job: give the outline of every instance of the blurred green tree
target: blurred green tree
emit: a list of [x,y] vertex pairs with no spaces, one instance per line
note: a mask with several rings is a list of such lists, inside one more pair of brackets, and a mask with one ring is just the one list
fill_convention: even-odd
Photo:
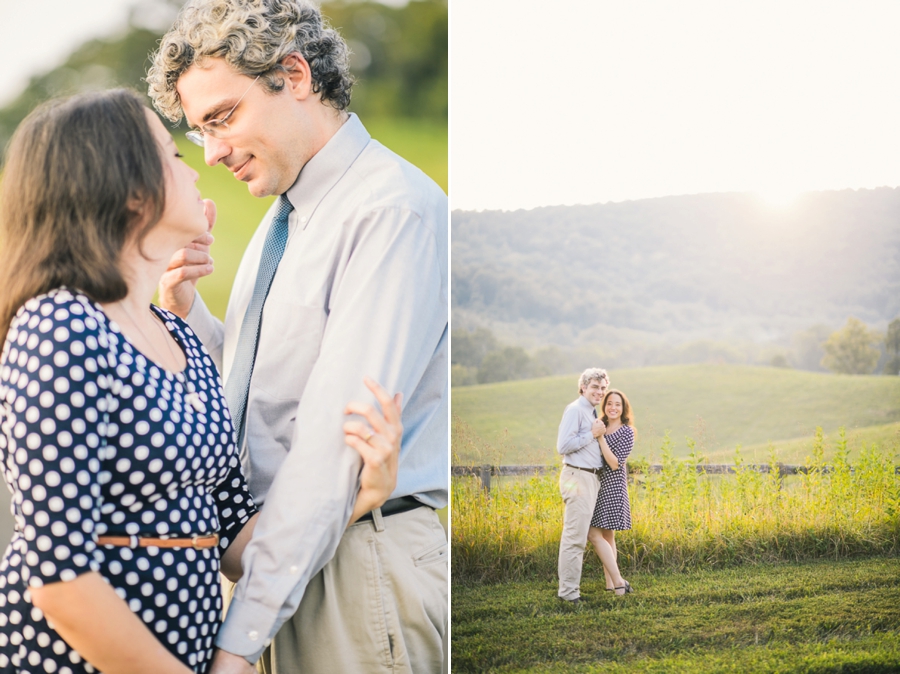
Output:
[[[351,69],[357,80],[350,108],[365,119],[387,117],[427,121],[446,127],[448,113],[447,0],[415,0],[401,7],[391,7],[372,1],[358,2],[340,1],[322,4],[322,12],[344,36],[352,50]],[[46,73],[35,76],[17,98],[0,110],[0,147],[4,147],[21,120],[42,101],[88,90],[124,86],[143,93],[147,90],[143,79],[149,64],[149,55],[156,49],[163,31],[132,25],[121,35],[89,41],[74,51],[64,64]],[[143,0],[147,6],[163,3],[178,8],[184,3],[177,0]],[[140,14],[138,6],[132,16]]]
[[824,344],[825,355],[822,361],[823,365],[835,373],[848,374],[869,374],[873,372],[881,353],[875,346],[881,342],[881,336],[878,332],[871,330],[861,321],[853,317],[849,317],[844,327],[832,334]]
[[900,316],[889,323],[885,341],[885,346],[888,357],[888,359],[884,367],[884,373],[890,375],[900,375]]
[[505,347],[498,350],[492,351],[485,356],[478,370],[477,377],[478,383],[489,383],[528,378],[532,376],[531,371],[531,359],[525,350],[520,347]]
[[472,331],[460,329],[451,331],[451,364],[472,368],[478,368],[488,353],[500,348],[500,344],[491,331],[485,328],[478,328]]

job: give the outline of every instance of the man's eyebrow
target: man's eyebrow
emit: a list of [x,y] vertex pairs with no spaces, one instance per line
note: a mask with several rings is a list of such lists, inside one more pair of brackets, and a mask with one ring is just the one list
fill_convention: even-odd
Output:
[[208,108],[208,110],[200,121],[202,125],[213,119],[217,119],[216,115],[221,115],[221,111],[224,109],[231,109],[234,105],[233,97],[223,99]]

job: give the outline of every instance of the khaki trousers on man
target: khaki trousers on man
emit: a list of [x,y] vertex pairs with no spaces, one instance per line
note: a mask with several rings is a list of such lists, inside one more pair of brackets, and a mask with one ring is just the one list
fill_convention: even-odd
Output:
[[569,601],[580,598],[580,584],[584,553],[592,517],[599,489],[599,480],[594,473],[564,466],[560,474],[560,492],[565,505],[563,528],[559,551],[558,564],[559,586],[558,596]]
[[447,671],[448,637],[448,544],[446,534],[435,512],[426,506],[384,518],[377,509],[372,520],[355,523],[344,534],[333,558],[309,583],[297,612],[279,631],[257,665],[260,674],[342,674],[380,672],[403,674],[436,674]]

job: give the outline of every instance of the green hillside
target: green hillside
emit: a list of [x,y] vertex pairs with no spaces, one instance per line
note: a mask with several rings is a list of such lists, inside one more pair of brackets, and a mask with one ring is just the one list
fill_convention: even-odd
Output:
[[[742,445],[746,459],[766,460],[768,444],[774,443],[783,462],[800,461],[809,453],[808,442],[819,425],[827,435],[827,450],[834,449],[837,429],[845,427],[849,436],[859,434],[860,439],[900,451],[900,377],[831,375],[776,368],[704,364],[609,371],[613,386],[624,391],[634,407],[638,435],[635,456],[650,458],[657,456],[667,431],[677,456],[685,456],[691,451],[685,439],[691,437],[700,451],[720,462],[731,462],[736,445]],[[565,405],[577,397],[577,375],[516,381],[453,389],[453,463],[477,462],[553,464],[557,459],[555,448],[558,424]]]

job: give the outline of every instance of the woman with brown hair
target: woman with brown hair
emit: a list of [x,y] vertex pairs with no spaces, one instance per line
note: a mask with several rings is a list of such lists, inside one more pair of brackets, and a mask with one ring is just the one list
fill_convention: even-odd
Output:
[[[242,475],[219,373],[205,348],[184,321],[150,302],[173,254],[207,232],[215,207],[201,199],[195,185],[198,174],[184,163],[170,134],[133,92],[119,90],[84,95],[42,106],[22,122],[9,146],[0,197],[0,327],[7,337],[0,358],[0,464],[14,497],[15,532],[0,566],[0,671],[147,673],[206,671],[223,610],[218,571],[240,576],[240,556],[258,514]],[[351,402],[345,411],[363,415],[372,427],[355,420],[345,424],[346,442],[363,456],[362,486],[350,522],[385,502],[394,488],[401,433],[399,398],[393,399],[374,382],[367,382],[382,405],[383,415]]]
[[611,388],[605,395],[601,403],[602,417],[606,430],[599,440],[605,464],[600,473],[600,486],[588,537],[604,567],[607,589],[619,596],[632,592],[631,586],[621,575],[618,568],[615,538],[615,531],[631,529],[630,503],[628,494],[626,461],[633,448],[635,436],[633,413],[629,401],[623,392]]

